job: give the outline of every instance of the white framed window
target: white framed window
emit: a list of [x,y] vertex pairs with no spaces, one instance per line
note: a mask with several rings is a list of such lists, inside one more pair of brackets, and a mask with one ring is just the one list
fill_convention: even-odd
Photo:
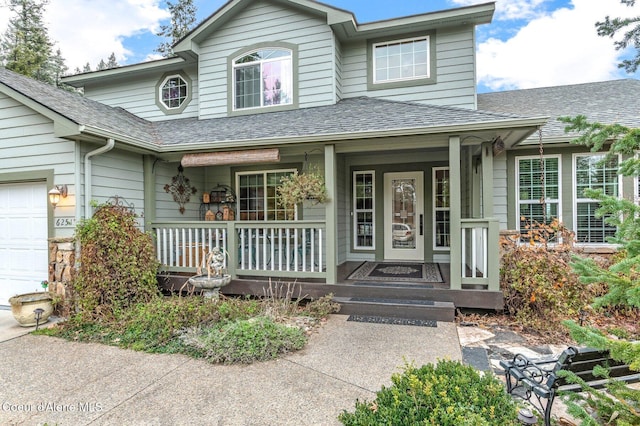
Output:
[[286,220],[285,209],[277,203],[277,194],[276,189],[280,184],[281,179],[294,173],[296,169],[284,169],[282,170],[274,170],[255,172],[238,172],[236,175],[236,184],[238,200],[238,214],[237,218],[240,220]]
[[430,40],[430,36],[423,36],[421,37],[411,38],[387,42],[374,43],[372,47],[373,53],[373,63],[374,83],[382,83],[426,78],[430,78],[430,54],[429,50]]
[[353,174],[353,231],[354,249],[363,250],[375,250],[375,171],[355,171]]
[[[518,214],[517,229],[523,234],[536,228],[536,224],[549,224],[555,219],[562,220],[561,215],[562,210],[561,203],[561,157],[557,155],[544,155],[542,164],[539,156],[526,156],[516,157],[516,194]],[[542,182],[542,168],[544,164],[544,186]],[[544,205],[540,202],[544,196]]]
[[607,239],[616,233],[616,227],[610,225],[605,222],[605,217],[596,217],[595,212],[600,206],[600,201],[589,198],[583,193],[587,189],[600,189],[605,195],[620,197],[622,185],[621,177],[618,173],[619,157],[615,156],[605,161],[606,154],[574,154],[573,158],[574,178],[574,227],[577,242],[585,244],[600,244],[607,243]]
[[167,73],[160,79],[156,85],[156,103],[165,114],[178,114],[184,111],[191,99],[192,84],[190,78],[184,73]]
[[450,212],[449,167],[435,167],[432,169],[433,195],[433,246],[434,250],[448,250],[450,246]]
[[233,110],[239,110],[280,105],[288,105],[293,103],[293,71],[292,50],[283,48],[262,48],[245,54],[233,60],[232,64],[233,70]]

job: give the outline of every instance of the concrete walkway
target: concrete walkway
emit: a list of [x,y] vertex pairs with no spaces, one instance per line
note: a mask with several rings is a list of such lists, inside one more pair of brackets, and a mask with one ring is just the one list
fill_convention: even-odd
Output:
[[246,366],[221,366],[179,355],[154,355],[95,344],[78,343],[42,336],[27,335],[28,330],[16,325],[9,311],[0,312],[0,424],[99,425],[338,425],[337,416],[344,410],[353,411],[356,399],[372,400],[382,385],[390,385],[391,374],[402,370],[405,361],[421,365],[443,359],[462,360],[462,354],[456,324],[438,322],[436,327],[393,325],[351,322],[343,315],[332,315],[326,325],[313,335],[306,349],[275,361],[257,363]]

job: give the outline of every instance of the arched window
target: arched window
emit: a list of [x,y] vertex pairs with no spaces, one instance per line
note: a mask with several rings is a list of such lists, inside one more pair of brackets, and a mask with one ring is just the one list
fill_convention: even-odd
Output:
[[293,104],[293,84],[292,51],[288,49],[274,48],[262,48],[236,58],[233,62],[233,86],[234,90],[233,101],[233,109],[235,110]]

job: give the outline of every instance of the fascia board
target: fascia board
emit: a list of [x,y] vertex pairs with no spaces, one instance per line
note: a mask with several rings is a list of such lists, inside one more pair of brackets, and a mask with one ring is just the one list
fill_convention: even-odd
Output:
[[180,54],[182,52],[190,51],[194,44],[196,45],[230,18],[232,11],[241,4],[247,2],[247,0],[230,0],[212,14],[179,41],[172,46],[174,53]]
[[427,13],[392,19],[378,21],[362,24],[356,24],[356,28],[344,22],[339,22],[335,24],[339,26],[349,39],[358,39],[375,37],[379,35],[386,35],[411,31],[418,29],[422,30],[426,30],[459,25],[478,25],[491,23],[495,9],[495,2],[476,5]]
[[123,143],[150,152],[158,152],[159,145],[154,143],[143,141],[132,137],[93,126],[81,126],[82,134],[94,136],[105,139],[113,139],[117,142]]
[[537,117],[533,118],[497,120],[478,123],[474,123],[440,126],[425,127],[406,129],[407,128],[392,129],[383,131],[347,132],[318,135],[298,136],[282,138],[278,137],[257,139],[247,139],[217,142],[203,142],[175,145],[167,145],[157,146],[158,152],[163,153],[180,152],[209,149],[224,149],[235,148],[308,143],[336,142],[363,139],[404,136],[446,134],[457,134],[476,131],[484,131],[491,130],[495,131],[513,128],[530,128],[528,132],[532,132],[547,121],[548,117]]
[[99,71],[62,77],[62,82],[75,87],[81,87],[86,84],[94,81],[98,81],[102,82],[107,80],[125,77],[129,78],[133,74],[152,72],[156,72],[180,68],[189,62],[181,57],[173,57],[164,59],[123,66]]
[[[174,53],[182,54],[191,50],[222,25],[227,22],[234,16],[234,12],[240,9],[249,0],[233,0],[228,2],[216,11],[191,32],[173,46]],[[355,28],[355,20],[352,13],[347,11],[318,2],[306,0],[281,0],[282,3],[288,3],[294,7],[301,9],[309,13],[325,16],[329,25],[339,22],[352,21]]]

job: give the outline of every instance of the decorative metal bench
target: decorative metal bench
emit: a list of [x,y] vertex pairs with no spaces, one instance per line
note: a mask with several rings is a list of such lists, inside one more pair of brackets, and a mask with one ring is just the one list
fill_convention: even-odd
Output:
[[631,371],[628,365],[612,359],[608,351],[603,351],[590,348],[581,348],[569,347],[561,353],[557,359],[545,360],[531,360],[521,354],[515,355],[513,360],[499,362],[504,371],[506,380],[507,392],[514,397],[522,398],[528,402],[544,416],[545,426],[550,426],[551,411],[554,400],[558,392],[581,392],[580,385],[570,383],[564,378],[557,375],[559,371],[563,370],[572,372],[587,383],[590,387],[597,389],[603,388],[608,380],[593,375],[593,368],[598,365],[602,366],[608,370],[610,378],[630,383],[640,382],[640,373]]

